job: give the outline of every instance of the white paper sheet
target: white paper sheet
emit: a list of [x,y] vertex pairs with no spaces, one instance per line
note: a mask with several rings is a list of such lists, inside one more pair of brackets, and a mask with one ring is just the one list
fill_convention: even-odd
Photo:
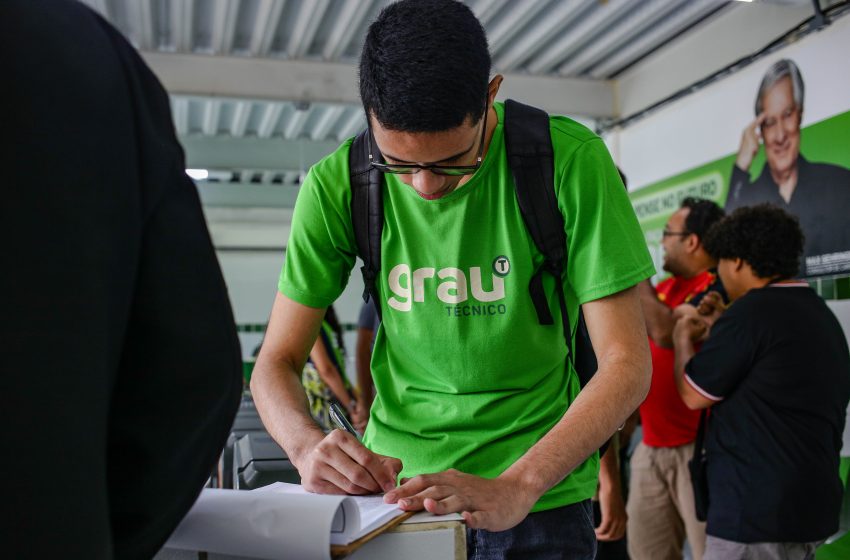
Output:
[[224,554],[248,556],[263,559],[300,560],[329,559],[331,527],[334,518],[346,498],[345,496],[281,494],[276,492],[268,492],[204,489],[196,503],[164,545],[168,548],[205,551]]

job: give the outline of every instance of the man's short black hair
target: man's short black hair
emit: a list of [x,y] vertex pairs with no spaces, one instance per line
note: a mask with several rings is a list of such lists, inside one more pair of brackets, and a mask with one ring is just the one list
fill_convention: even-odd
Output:
[[750,265],[757,276],[761,278],[789,279],[795,276],[799,270],[800,259],[803,252],[804,236],[796,217],[773,205],[765,203],[753,206],[739,208],[710,229],[704,241],[704,245],[708,253],[717,259],[741,259]]
[[468,116],[475,124],[483,114],[487,97],[491,60],[484,30],[472,11],[465,4],[452,0],[402,0],[383,9],[376,20],[370,25],[362,51],[359,69],[360,96],[367,116],[373,115],[384,128],[408,132],[445,131],[462,125]]
[[711,200],[693,197],[686,197],[681,204],[681,208],[688,208],[690,211],[685,220],[685,228],[687,232],[695,234],[702,240],[704,236],[711,226],[720,221],[725,215],[724,210]]

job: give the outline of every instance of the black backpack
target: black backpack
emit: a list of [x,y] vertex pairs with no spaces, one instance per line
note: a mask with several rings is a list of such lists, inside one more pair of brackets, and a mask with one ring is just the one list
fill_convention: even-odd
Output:
[[[571,347],[571,331],[561,279],[567,266],[567,243],[563,217],[558,207],[554,185],[554,163],[548,114],[542,110],[507,99],[505,103],[505,140],[508,163],[513,175],[517,198],[525,224],[536,246],[546,259],[530,280],[529,291],[540,325],[553,325],[554,321],[543,291],[542,277],[545,272],[556,278],[561,319],[568,354],[578,375],[581,387],[585,386],[596,372],[597,362],[581,309],[576,332],[574,353]],[[382,200],[383,174],[370,166],[368,129],[362,132],[354,139],[349,152],[350,183],[352,191],[352,219],[358,255],[365,264],[361,268],[365,287],[363,297],[366,302],[372,296],[379,317],[381,308],[377,282],[381,260],[381,239],[384,217]]]

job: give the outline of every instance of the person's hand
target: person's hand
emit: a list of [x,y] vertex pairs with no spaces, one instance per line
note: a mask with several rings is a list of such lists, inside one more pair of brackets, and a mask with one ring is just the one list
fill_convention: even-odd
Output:
[[599,502],[601,513],[601,521],[599,526],[595,530],[597,540],[602,541],[615,541],[621,539],[625,534],[628,517],[621,491],[617,488],[607,488],[601,484],[599,494]]
[[684,341],[694,342],[698,341],[706,336],[708,332],[708,326],[703,319],[689,316],[678,320],[674,326],[673,335],[674,342],[686,342]]
[[309,492],[324,494],[350,494],[359,495],[386,492],[395,488],[398,473],[402,470],[402,462],[398,459],[377,454],[364,447],[352,434],[336,428],[304,455],[298,458],[296,465],[302,478],[302,486]]
[[361,399],[358,399],[355,404],[352,410],[349,411],[353,426],[362,434],[366,427],[369,417],[369,409]]
[[400,508],[406,511],[416,511],[424,509],[431,513],[439,515],[457,512],[461,513],[468,527],[493,531],[507,530],[517,525],[526,517],[539,496],[514,479],[499,477],[492,479],[487,479],[451,469],[440,473],[417,476],[403,481],[399,487],[385,495],[384,501],[388,503],[397,503]]
[[704,296],[697,308],[698,313],[710,328],[722,314],[726,310],[726,306],[721,295],[715,291],[711,291]]
[[684,303],[675,307],[672,312],[672,316],[675,322],[684,317],[699,317],[698,308],[689,303]]
[[763,112],[744,129],[736,161],[736,166],[743,171],[748,171],[753,160],[759,149],[760,144],[759,129],[765,118],[765,113]]

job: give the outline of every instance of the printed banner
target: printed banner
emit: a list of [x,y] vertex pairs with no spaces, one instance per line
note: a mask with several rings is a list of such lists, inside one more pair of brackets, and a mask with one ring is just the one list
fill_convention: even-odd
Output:
[[661,272],[662,256],[661,233],[667,220],[687,195],[713,200],[730,212],[739,207],[768,202],[781,207],[798,218],[805,237],[800,277],[812,277],[850,273],[850,111],[800,129],[801,112],[792,78],[785,76],[771,85],[768,77],[774,66],[767,73],[762,87],[760,111],[751,123],[742,123],[741,145],[730,155],[632,192],[630,196],[657,268]]

